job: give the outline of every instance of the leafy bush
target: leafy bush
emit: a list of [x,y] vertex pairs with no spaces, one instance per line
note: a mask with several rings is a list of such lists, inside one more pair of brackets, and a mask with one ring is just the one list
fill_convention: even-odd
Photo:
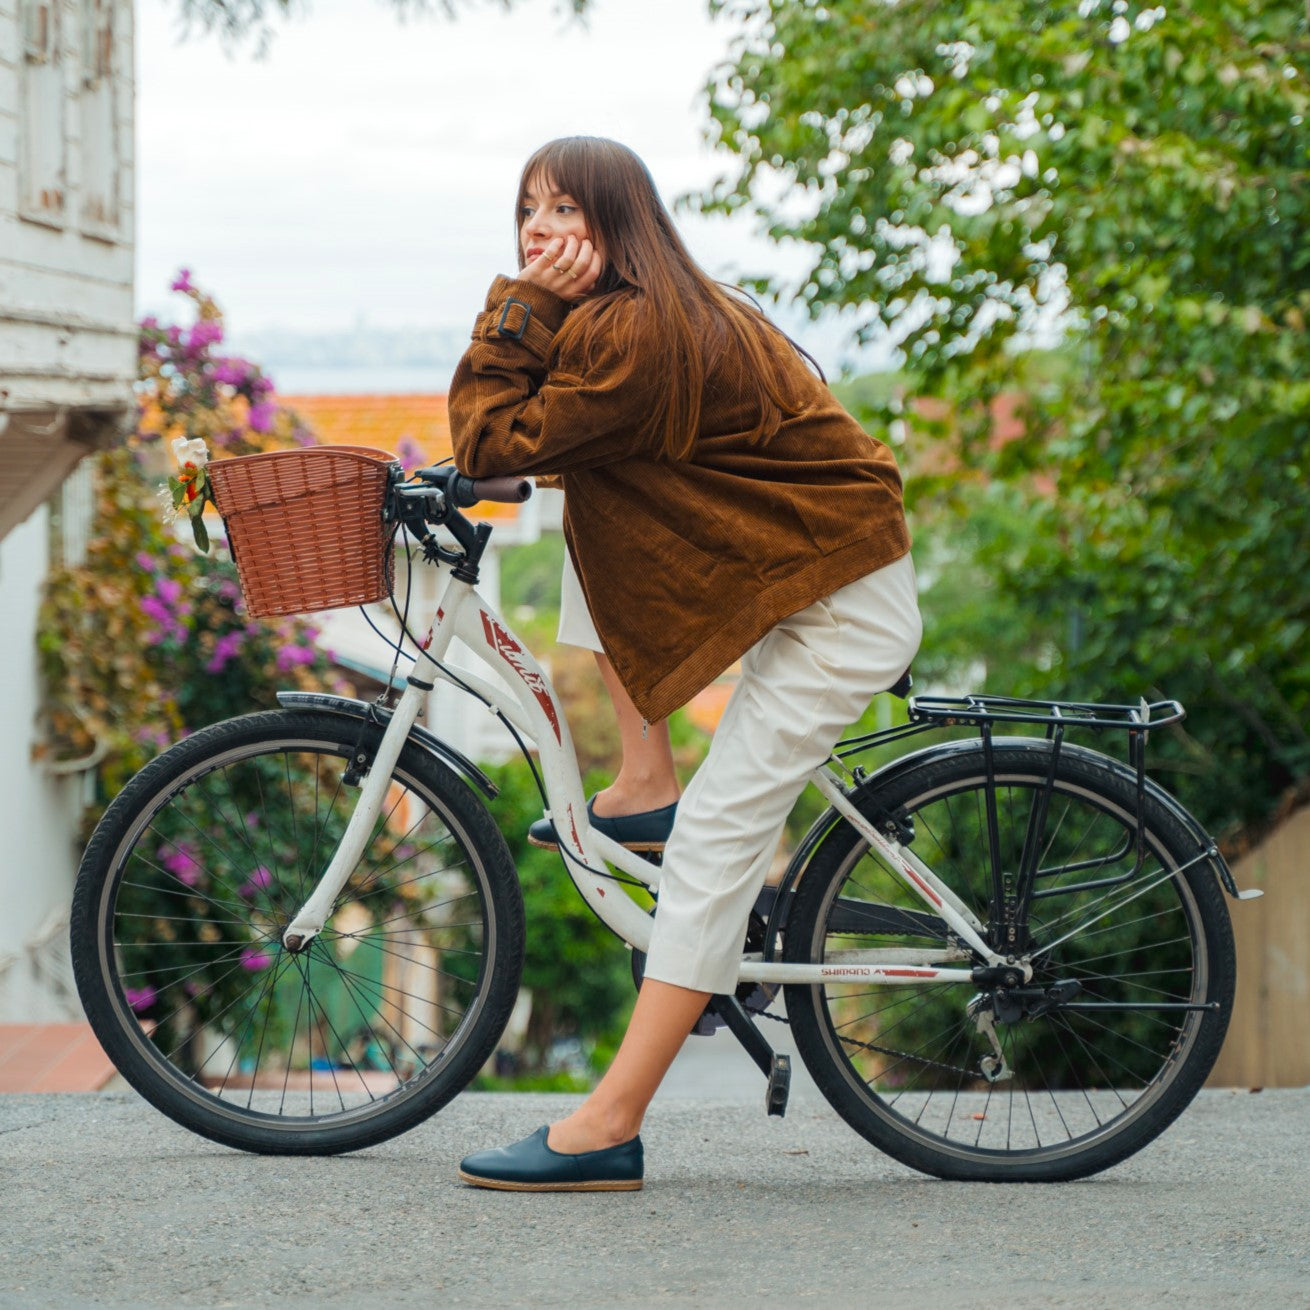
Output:
[[184,269],[172,285],[196,307],[190,328],[144,319],[139,342],[138,425],[123,447],[96,457],[97,504],[92,538],[84,560],[52,568],[37,631],[46,700],[46,753],[59,758],[96,759],[96,799],[90,818],[160,749],[184,733],[235,714],[272,705],[276,686],[345,687],[316,645],[313,625],[294,619],[252,621],[243,611],[234,567],[222,547],[211,557],[199,555],[164,525],[158,489],[169,469],[168,443],[179,437],[204,440],[214,451],[238,454],[314,442],[311,434],[275,399],[273,383],[251,362],[219,352],[225,334],[221,312]]

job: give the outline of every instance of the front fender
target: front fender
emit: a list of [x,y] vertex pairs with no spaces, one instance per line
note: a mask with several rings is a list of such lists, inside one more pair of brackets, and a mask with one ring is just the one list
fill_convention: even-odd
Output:
[[[286,708],[302,708],[335,714],[361,721],[370,717],[376,722],[384,723],[392,716],[391,708],[354,699],[322,693],[280,691],[276,693],[279,704]],[[490,801],[498,795],[498,788],[478,766],[460,751],[417,723],[410,731],[409,739],[441,759],[478,787]]]

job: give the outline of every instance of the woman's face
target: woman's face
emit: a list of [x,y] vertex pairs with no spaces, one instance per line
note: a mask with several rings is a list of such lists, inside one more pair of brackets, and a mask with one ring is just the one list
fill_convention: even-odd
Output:
[[592,238],[582,209],[569,193],[557,192],[547,178],[539,176],[530,180],[524,192],[520,213],[520,247],[524,263],[529,263],[543,252],[552,239],[573,236],[578,242]]

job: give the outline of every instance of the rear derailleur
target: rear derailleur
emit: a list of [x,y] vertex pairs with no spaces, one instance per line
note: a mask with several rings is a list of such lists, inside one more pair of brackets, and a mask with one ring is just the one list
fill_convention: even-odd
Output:
[[996,1030],[996,1023],[1007,1024],[1015,1023],[1022,1018],[1035,1019],[1068,1003],[1081,989],[1081,983],[1071,979],[1044,986],[1000,986],[978,994],[968,1004],[966,1012],[973,1021],[978,1032],[987,1039],[992,1051],[980,1059],[979,1068],[982,1075],[990,1084],[1010,1079],[1014,1074],[1006,1062]]

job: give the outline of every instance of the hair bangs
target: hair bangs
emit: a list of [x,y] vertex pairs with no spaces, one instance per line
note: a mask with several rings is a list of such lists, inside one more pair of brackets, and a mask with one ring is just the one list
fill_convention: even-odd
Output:
[[554,193],[569,196],[582,207],[584,214],[590,214],[595,207],[595,171],[587,146],[588,138],[573,137],[550,141],[535,151],[525,164],[521,174],[515,211],[515,245],[519,268],[523,267],[523,257],[519,239],[523,208],[528,194],[544,187]]

